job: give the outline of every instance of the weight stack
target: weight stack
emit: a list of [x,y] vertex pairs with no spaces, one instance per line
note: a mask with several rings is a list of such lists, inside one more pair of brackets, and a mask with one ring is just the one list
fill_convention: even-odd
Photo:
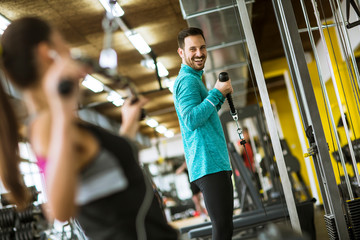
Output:
[[324,218],[327,230],[329,236],[329,240],[337,240],[339,239],[337,230],[334,217],[333,215],[324,215]]
[[[328,232],[329,238],[331,240],[336,240],[340,239],[339,236],[339,234],[336,228],[336,225],[334,215],[330,214],[325,214],[324,217],[326,228]],[[349,237],[351,240],[355,240],[359,238],[355,238],[351,227],[349,227],[349,223],[348,219],[345,214],[345,216],[346,226],[348,227]]]
[[[333,215],[327,214],[329,215],[324,215],[325,224],[328,232],[329,238],[331,240],[338,240],[339,238],[338,232],[336,226],[335,220]],[[351,227],[349,227],[349,222],[345,214],[345,217],[346,223],[348,227],[349,237],[351,240],[355,240]]]
[[346,207],[348,214],[349,222],[351,226],[352,234],[353,232],[354,239],[360,239],[360,198],[356,198],[358,199],[351,200],[347,200],[346,203]]

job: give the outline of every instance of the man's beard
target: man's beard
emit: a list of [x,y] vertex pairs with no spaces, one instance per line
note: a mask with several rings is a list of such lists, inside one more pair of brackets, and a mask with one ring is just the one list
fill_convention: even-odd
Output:
[[[204,55],[200,56],[202,57],[194,57],[190,59],[189,58],[185,58],[187,65],[191,67],[196,70],[202,70],[204,68],[206,60],[206,56]],[[194,60],[196,59],[201,59],[201,63],[199,67],[199,64]]]

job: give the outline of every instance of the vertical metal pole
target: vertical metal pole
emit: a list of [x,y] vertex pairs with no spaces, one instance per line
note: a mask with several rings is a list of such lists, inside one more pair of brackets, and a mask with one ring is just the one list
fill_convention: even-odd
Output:
[[312,124],[315,142],[314,142],[317,152],[313,157],[319,180],[324,200],[324,204],[328,211],[333,213],[339,239],[349,239],[348,231],[342,207],[342,204],[331,161],[327,142],[325,136],[311,81],[300,36],[298,32],[298,28],[291,1],[287,0],[272,0],[275,13],[284,47],[285,52],[291,72],[295,90],[297,94],[298,102],[305,102],[302,114],[305,128],[310,126],[308,123]]
[[277,131],[274,116],[272,112],[269,98],[263,73],[252,30],[246,6],[244,0],[237,0],[237,3],[240,16],[250,56],[254,70],[254,72],[258,86],[260,95],[263,105],[263,107],[269,130],[272,143],[274,150],[276,161],[279,171],[287,205],[291,223],[294,230],[301,233],[301,228],[297,212],[294,198],[291,185],[288,174],[281,146],[279,137]]

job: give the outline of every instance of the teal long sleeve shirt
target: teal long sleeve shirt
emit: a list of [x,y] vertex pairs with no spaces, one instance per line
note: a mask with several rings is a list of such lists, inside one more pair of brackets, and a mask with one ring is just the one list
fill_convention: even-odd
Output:
[[182,63],[179,74],[174,84],[174,90],[173,92],[175,108],[178,116],[184,147],[186,161],[190,179],[191,182],[196,180],[206,175],[222,171],[230,171],[231,169],[225,138],[221,123],[217,112],[225,101],[225,97],[215,88],[208,92],[202,81],[202,77],[203,71],[197,71]]

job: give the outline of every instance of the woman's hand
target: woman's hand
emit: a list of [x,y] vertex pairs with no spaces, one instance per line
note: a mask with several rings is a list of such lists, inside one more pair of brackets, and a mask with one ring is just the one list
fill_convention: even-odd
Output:
[[122,115],[122,122],[120,130],[120,134],[128,137],[134,139],[138,130],[140,121],[141,111],[142,107],[148,102],[148,99],[144,98],[143,96],[139,96],[137,101],[133,103],[131,103],[131,99],[128,99],[124,104],[121,109]]
[[[43,82],[43,86],[48,102],[50,109],[50,111],[57,115],[62,114],[71,116],[77,108],[78,104],[79,82],[86,74],[85,68],[70,58],[57,57],[47,71],[44,76]],[[72,88],[70,93],[65,96],[59,93],[59,86],[62,81],[69,81]]]

